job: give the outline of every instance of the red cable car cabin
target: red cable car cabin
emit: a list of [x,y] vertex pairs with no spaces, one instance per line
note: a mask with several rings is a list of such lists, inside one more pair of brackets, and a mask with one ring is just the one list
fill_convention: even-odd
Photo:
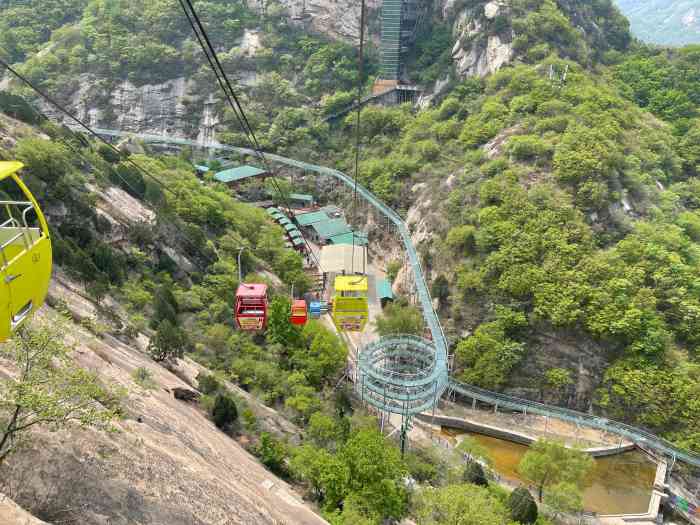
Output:
[[295,325],[304,325],[307,321],[307,305],[305,300],[294,300],[291,306],[290,322]]
[[236,324],[241,330],[250,331],[258,331],[266,328],[268,307],[267,292],[267,284],[240,284],[236,293],[236,297],[235,314]]

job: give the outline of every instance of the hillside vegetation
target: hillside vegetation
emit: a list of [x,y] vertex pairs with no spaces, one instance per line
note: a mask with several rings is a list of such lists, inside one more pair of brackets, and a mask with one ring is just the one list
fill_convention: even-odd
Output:
[[700,3],[696,0],[616,0],[617,5],[630,20],[632,32],[643,41],[656,44],[677,46],[700,43]]
[[[700,367],[698,360],[700,317],[700,215],[698,211],[698,77],[700,55],[694,46],[672,52],[642,48],[616,51],[609,66],[588,63],[588,56],[566,16],[550,1],[531,2],[526,20],[542,16],[560,23],[545,25],[512,21],[523,44],[521,62],[484,80],[468,79],[457,84],[436,107],[415,114],[409,107],[367,108],[363,111],[364,160],[361,169],[362,181],[383,199],[401,210],[418,199],[424,214],[429,197],[428,213],[419,226],[432,234],[419,247],[433,280],[439,279],[443,319],[456,340],[457,376],[462,381],[589,409],[654,430],[691,449],[700,448]],[[579,348],[563,356],[557,349],[556,339],[578,340]],[[561,385],[549,385],[543,373],[564,371]],[[354,120],[348,117],[341,132],[348,132]],[[543,336],[553,336],[554,343],[542,343]],[[424,182],[425,190],[410,188]],[[472,335],[461,338],[466,328]]]
[[[484,44],[496,34],[513,49],[513,61],[487,78],[458,78],[449,55],[457,34],[435,4],[410,58],[416,81],[448,80],[425,108],[368,106],[362,109],[360,182],[408,217],[455,358],[454,377],[460,381],[622,420],[656,432],[686,448],[700,451],[700,50],[696,45],[673,51],[634,43],[625,20],[608,0],[513,0],[472,37]],[[424,523],[549,523],[518,505],[524,491],[510,496],[463,456],[419,449],[404,457],[354,402],[342,382],[347,356],[346,344],[320,322],[297,328],[288,322],[290,286],[300,293],[311,287],[298,254],[284,248],[283,232],[260,210],[240,202],[208,175],[199,181],[192,171],[193,152],[163,155],[131,140],[119,153],[43,121],[20,95],[2,93],[0,109],[34,127],[28,130],[9,118],[0,121],[0,157],[25,161],[25,178],[46,211],[52,228],[57,266],[100,313],[100,322],[85,321],[87,330],[109,342],[113,336],[174,369],[194,358],[201,374],[190,381],[203,393],[198,404],[222,431],[241,440],[271,472],[298,485],[331,523],[373,525],[410,516]],[[147,85],[187,76],[196,84],[186,105],[193,135],[207,95],[216,89],[175,1],[32,0],[2,4],[0,51],[34,81],[66,103],[82,90],[106,107],[117,84]],[[323,118],[349,105],[357,78],[354,48],[293,28],[277,3],[260,19],[239,2],[198,1],[227,71],[258,72],[253,81],[246,76],[243,103],[266,149],[353,172],[353,115],[327,123]],[[234,330],[232,310],[242,248],[243,281],[269,283],[272,292],[267,333],[253,336]],[[590,462],[556,444],[544,443],[528,461],[534,472],[551,457],[568,457],[575,469],[559,468],[557,481],[549,480],[555,513],[581,510],[576,498]],[[377,323],[379,331],[423,332],[417,312],[399,299]],[[240,146],[246,143],[232,116],[218,100],[218,140]],[[484,13],[484,1],[467,0],[453,4],[454,13]],[[263,404],[287,421],[274,427],[257,416]],[[148,369],[133,371],[133,382],[147,390],[155,385]],[[262,45],[251,55],[238,47],[254,30]],[[377,58],[371,49],[366,84],[369,88]],[[99,123],[112,126],[119,116],[105,111]],[[128,204],[128,218],[119,218],[114,202]],[[388,265],[395,277],[402,263]]]

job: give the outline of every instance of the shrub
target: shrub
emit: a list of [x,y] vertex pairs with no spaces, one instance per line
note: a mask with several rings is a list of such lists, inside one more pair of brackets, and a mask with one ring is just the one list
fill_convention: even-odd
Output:
[[402,266],[401,261],[396,260],[394,261],[390,261],[387,266],[386,273],[387,277],[392,284],[397,276]]
[[217,427],[223,430],[226,430],[237,421],[238,417],[237,407],[234,400],[230,394],[226,393],[218,393],[215,399],[212,411],[212,417],[214,422]]
[[267,432],[263,432],[258,446],[254,450],[255,454],[265,466],[273,472],[279,475],[285,474],[285,467],[284,462],[286,454],[286,450],[284,444]]
[[150,390],[156,387],[155,381],[153,380],[152,373],[147,369],[143,367],[138,367],[140,368],[135,369],[132,375],[132,377],[137,384],[146,390]]
[[488,481],[483,470],[483,469],[479,463],[473,461],[469,461],[466,466],[463,475],[463,479],[465,482],[480,486],[488,486]]
[[175,326],[166,319],[159,324],[155,335],[149,343],[148,349],[149,353],[154,360],[160,362],[183,357],[187,344],[187,337],[184,331]]
[[201,371],[196,378],[198,385],[199,389],[203,394],[208,395],[216,393],[220,390],[222,386],[218,379],[212,374],[207,374]]
[[510,494],[508,505],[512,520],[516,521],[523,524],[532,524],[537,520],[538,514],[538,508],[530,492],[525,487],[519,487]]
[[521,136],[515,136],[511,138],[508,144],[508,151],[516,160],[523,161],[531,161],[540,158],[547,157],[551,152],[547,144],[539,138],[532,135],[525,135]]

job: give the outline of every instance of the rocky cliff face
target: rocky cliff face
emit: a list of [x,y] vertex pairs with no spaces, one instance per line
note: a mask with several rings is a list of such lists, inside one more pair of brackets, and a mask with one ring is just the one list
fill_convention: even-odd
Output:
[[[498,70],[513,58],[512,34],[502,34],[495,30],[487,28],[497,17],[509,15],[509,10],[506,2],[488,1],[472,7],[464,8],[457,13],[453,27],[453,33],[456,39],[452,52],[453,59],[457,74],[462,77],[471,76],[483,77]],[[453,16],[455,0],[447,0],[442,9],[443,16],[447,21]]]
[[[293,23],[300,25],[312,31],[327,35],[332,38],[355,43],[359,42],[360,3],[352,0],[279,0],[280,4],[289,14]],[[248,6],[255,11],[262,11],[267,0],[247,0]],[[367,11],[378,9],[381,5],[381,0],[366,0]]]
[[[220,101],[216,96],[214,83],[204,85],[191,77],[181,76],[160,84],[137,85],[125,79],[114,85],[106,85],[104,80],[90,75],[81,75],[79,89],[71,95],[69,105],[77,116],[95,127],[112,128],[137,133],[146,133],[196,139],[206,145],[215,139],[215,128],[221,118],[216,106]],[[241,57],[252,57],[261,47],[259,31],[246,30],[234,52]],[[256,71],[237,70],[236,75],[238,83],[247,86],[254,85],[257,79]],[[66,121],[65,117],[44,102],[41,109],[53,119]]]

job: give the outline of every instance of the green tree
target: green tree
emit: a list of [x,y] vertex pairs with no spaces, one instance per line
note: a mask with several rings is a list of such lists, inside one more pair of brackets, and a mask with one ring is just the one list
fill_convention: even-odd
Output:
[[318,446],[330,450],[335,450],[341,444],[345,437],[345,429],[340,425],[338,420],[321,412],[317,412],[312,414],[309,420],[309,424],[307,430],[308,437]]
[[297,413],[297,419],[302,423],[306,423],[312,414],[320,409],[321,405],[317,390],[309,385],[305,375],[301,372],[297,371],[292,373],[287,377],[286,386],[287,397],[285,401],[285,406]]
[[416,513],[421,525],[448,525],[452,524],[467,525],[506,525],[509,521],[509,515],[505,505],[485,488],[470,484],[452,485],[441,488],[428,488],[421,490],[417,496]]
[[458,363],[466,368],[462,375],[464,381],[477,384],[486,388],[496,389],[501,387],[506,381],[511,371],[520,361],[524,352],[524,344],[513,339],[527,323],[524,315],[520,312],[512,311],[506,308],[499,308],[497,315],[498,320],[480,325],[472,336],[461,341],[457,346],[456,352]]
[[545,385],[548,390],[552,392],[562,394],[565,388],[574,383],[571,377],[571,373],[568,369],[558,368],[551,368],[545,372]]
[[218,392],[216,396],[212,410],[212,417],[215,424],[220,429],[225,430],[229,429],[238,419],[238,411],[235,401],[229,393]]
[[395,302],[387,306],[379,317],[375,321],[378,333],[383,336],[395,335],[397,334],[422,335],[423,331],[424,323],[423,317],[419,309],[411,305]]
[[339,506],[347,494],[349,487],[349,470],[346,464],[338,457],[325,450],[308,445],[304,445],[295,451],[290,462],[290,470],[294,476],[308,482],[314,495],[323,501],[323,507],[328,510],[333,510]]
[[186,335],[184,331],[178,327],[173,325],[169,320],[165,319],[158,324],[156,333],[151,339],[148,346],[148,352],[155,361],[160,362],[177,359],[183,356],[188,344]]
[[524,487],[518,487],[509,495],[508,505],[510,512],[511,519],[524,525],[536,523],[538,515],[538,509],[536,504],[529,491]]
[[286,471],[284,462],[286,457],[286,448],[283,443],[267,432],[263,432],[260,437],[260,442],[254,449],[256,455],[264,465],[274,473],[280,475],[284,475]]
[[583,511],[583,500],[580,486],[575,483],[563,481],[550,487],[544,497],[544,502],[558,514],[574,514]]
[[303,328],[302,335],[307,344],[293,352],[291,361],[298,369],[303,371],[309,383],[313,386],[319,387],[326,383],[337,382],[337,376],[344,368],[347,356],[347,349],[342,341],[338,337],[316,321],[311,321]]
[[100,384],[95,374],[82,369],[70,359],[71,350],[62,339],[66,328],[65,321],[51,321],[35,322],[17,333],[9,343],[0,346],[0,356],[9,360],[18,371],[16,376],[0,381],[0,464],[30,436],[29,431],[36,426],[43,426],[50,430],[58,430],[74,424],[81,426],[94,426],[100,428],[111,428],[110,422],[117,416],[118,407],[105,407],[101,402],[117,395]]
[[301,347],[302,343],[301,336],[301,331],[297,326],[290,323],[289,319],[291,304],[288,298],[283,296],[277,296],[271,302],[268,315],[268,323],[266,337],[268,343],[277,343],[288,349],[295,349]]
[[587,474],[593,465],[593,459],[586,453],[577,449],[569,448],[562,444],[554,441],[540,439],[531,445],[528,451],[524,456],[518,466],[519,473],[535,487],[538,493],[539,502],[543,502],[544,491],[563,482],[579,491]]
[[466,464],[463,474],[463,482],[470,483],[475,485],[484,486],[488,486],[488,481],[482,467],[478,462],[471,461]]
[[350,490],[362,498],[370,514],[375,512],[384,517],[398,519],[405,513],[407,496],[403,483],[403,479],[407,473],[406,467],[401,459],[399,450],[395,447],[388,444],[380,432],[374,429],[363,429],[355,433],[340,451],[340,456],[349,469],[350,475]]

